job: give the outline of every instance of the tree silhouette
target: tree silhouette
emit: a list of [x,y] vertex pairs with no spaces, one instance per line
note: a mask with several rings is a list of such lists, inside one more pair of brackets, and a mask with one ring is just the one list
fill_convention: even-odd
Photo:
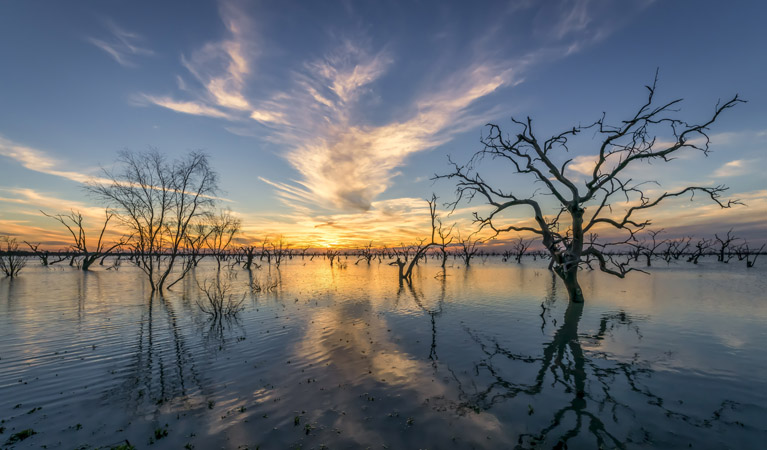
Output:
[[[657,73],[648,89],[647,101],[632,116],[616,125],[609,125],[604,114],[592,124],[575,126],[542,141],[536,135],[531,117],[524,121],[511,118],[517,130],[511,136],[505,135],[497,124],[488,124],[488,134],[481,139],[484,148],[476,153],[465,166],[449,161],[453,168],[451,173],[434,177],[456,180],[457,196],[452,205],[454,209],[461,200],[470,201],[478,196],[493,208],[488,215],[473,214],[481,228],[489,228],[497,235],[511,231],[532,233],[541,238],[552,259],[552,269],[564,281],[570,301],[583,302],[583,296],[578,280],[578,272],[588,258],[596,260],[602,271],[622,278],[634,268],[613,258],[608,249],[633,241],[634,235],[649,225],[652,221],[634,218],[637,214],[656,206],[665,200],[686,195],[703,194],[724,209],[740,203],[736,200],[723,201],[721,197],[727,186],[690,186],[652,196],[645,188],[646,182],[636,182],[626,175],[627,170],[643,162],[670,161],[682,150],[697,150],[706,155],[710,152],[708,130],[723,112],[743,102],[737,95],[723,103],[717,103],[711,116],[697,125],[673,117],[681,98],[658,105],[655,100]],[[478,164],[487,158],[507,163],[513,173],[528,177],[542,185],[544,191],[556,200],[557,208],[547,216],[535,193],[528,197],[492,184],[476,171]],[[568,150],[568,140],[587,130],[594,132],[599,138],[598,150],[594,157],[594,166],[583,186],[578,186],[572,173],[568,173],[568,166],[574,159],[558,160],[558,153]],[[502,224],[502,212],[526,207],[532,211],[533,224]],[[599,227],[611,229],[622,237],[613,242],[586,241],[585,237],[597,232]],[[616,214],[612,206],[617,200],[631,205]],[[659,135],[672,137],[670,141],[658,138]]]
[[15,278],[26,265],[26,260],[19,252],[19,246],[16,239],[6,236],[0,236],[0,258],[0,272],[4,273],[6,277]]
[[[60,214],[53,215],[40,211],[42,214],[55,220],[62,224],[72,236],[74,242],[71,248],[73,252],[80,255],[83,258],[79,265],[83,271],[88,271],[94,262],[109,255],[112,251],[125,244],[122,239],[108,246],[104,240],[104,235],[108,225],[114,215],[111,211],[105,210],[105,219],[97,240],[95,249],[89,250],[87,243],[87,236],[84,224],[84,220],[81,212],[77,211],[71,211],[71,213],[66,215]],[[43,260],[44,264],[48,266],[47,257]],[[36,247],[32,249],[37,251]]]
[[103,170],[106,181],[89,183],[89,191],[113,207],[116,215],[132,233],[127,245],[132,249],[134,261],[148,277],[152,290],[161,290],[167,283],[170,287],[186,275],[185,270],[171,278],[174,266],[196,221],[210,214],[215,204],[217,189],[217,176],[210,167],[207,156],[203,153],[191,152],[184,158],[169,162],[156,149],[145,152],[122,151],[118,157],[119,171]]

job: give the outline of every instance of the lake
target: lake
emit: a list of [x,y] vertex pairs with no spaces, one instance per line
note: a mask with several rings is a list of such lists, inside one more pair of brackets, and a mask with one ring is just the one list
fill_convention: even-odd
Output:
[[[375,261],[369,266],[350,257],[332,268],[326,259],[297,257],[271,269],[224,271],[236,299],[245,297],[244,308],[234,320],[210,321],[197,305],[203,296],[198,285],[216,278],[215,261],[203,260],[193,274],[162,295],[151,295],[142,272],[124,262],[118,272],[98,267],[87,274],[66,266],[41,267],[31,260],[18,279],[0,279],[0,442],[15,448],[110,448],[129,442],[137,448],[309,449],[332,448],[410,449],[427,448],[684,448],[737,449],[764,448],[767,437],[767,263],[748,269],[737,260],[725,265],[707,257],[699,264],[655,262],[650,275],[632,273],[624,280],[588,270],[580,275],[586,303],[569,305],[564,287],[546,268],[546,262],[526,257],[521,264],[477,257],[469,268],[452,259],[444,277],[435,259],[415,269],[412,287],[398,285],[395,267]],[[254,280],[276,289],[252,293],[248,285]],[[29,428],[36,433],[11,445],[11,436]]]

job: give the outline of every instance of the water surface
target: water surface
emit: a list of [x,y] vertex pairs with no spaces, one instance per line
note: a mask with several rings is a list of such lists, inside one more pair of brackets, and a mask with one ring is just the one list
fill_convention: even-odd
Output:
[[[215,262],[203,261],[194,274],[163,295],[151,295],[140,271],[125,264],[117,271],[100,268],[86,274],[68,267],[46,268],[30,264],[17,280],[0,279],[0,394],[1,444],[21,430],[32,428],[37,434],[15,444],[15,448],[107,448],[127,441],[139,448],[279,448],[565,448],[762,448],[767,439],[767,283],[765,270],[707,260],[698,265],[657,263],[651,275],[633,274],[623,281],[594,271],[581,274],[586,305],[568,305],[564,286],[547,271],[545,262],[526,259],[520,265],[491,258],[467,268],[455,261],[442,279],[435,260],[415,270],[413,287],[398,285],[395,267],[377,263],[330,267],[326,260],[294,258],[278,269],[236,270],[231,290],[245,297],[245,308],[234,321],[211,322],[196,306],[202,295],[197,284],[215,278]],[[250,292],[251,280],[278,282],[273,292]]]

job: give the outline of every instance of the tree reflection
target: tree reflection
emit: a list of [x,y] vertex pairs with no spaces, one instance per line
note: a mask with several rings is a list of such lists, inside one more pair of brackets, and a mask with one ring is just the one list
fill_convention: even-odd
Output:
[[[513,402],[505,409],[492,412],[496,414],[523,414],[517,405],[534,418],[526,421],[533,430],[520,433],[516,438],[516,449],[535,448],[564,448],[587,445],[591,448],[626,448],[628,443],[651,443],[650,433],[639,423],[641,405],[652,405],[661,420],[678,420],[694,427],[709,428],[715,421],[730,424],[722,419],[724,410],[739,408],[734,402],[725,401],[707,417],[697,414],[691,415],[667,406],[667,402],[650,388],[647,383],[654,373],[651,363],[636,353],[626,360],[604,350],[604,341],[619,332],[628,332],[642,339],[640,324],[646,318],[623,310],[604,312],[599,318],[598,326],[591,334],[579,331],[584,304],[569,301],[560,324],[553,313],[557,295],[555,279],[541,305],[541,330],[556,327],[551,339],[544,343],[541,351],[528,354],[517,350],[482,331],[464,327],[465,331],[478,350],[469,355],[470,371],[454,370],[468,361],[439,361],[437,355],[437,319],[447,313],[444,306],[445,294],[444,280],[437,300],[429,305],[423,293],[414,285],[406,288],[416,306],[430,317],[431,343],[429,358],[435,371],[447,369],[449,380],[457,385],[458,400],[449,404],[460,415],[491,411],[503,402]],[[540,420],[542,413],[547,419]]]
[[[436,318],[440,316],[443,312],[443,308],[446,291],[445,279],[443,276],[440,280],[441,287],[439,295],[435,305],[429,307],[425,306],[424,297],[412,284],[408,284],[407,288],[413,298],[415,304],[430,317],[431,327],[431,342],[429,358],[432,362],[432,365],[436,368],[438,358],[437,353],[437,333]],[[400,296],[404,288],[400,283],[400,288],[397,295]]]
[[190,396],[205,392],[204,384],[196,367],[193,354],[188,347],[172,303],[160,293],[152,292],[144,305],[136,336],[135,353],[133,360],[129,367],[129,376],[121,389],[121,393],[129,397],[135,410],[141,410],[144,406],[161,405],[172,400],[190,400]]

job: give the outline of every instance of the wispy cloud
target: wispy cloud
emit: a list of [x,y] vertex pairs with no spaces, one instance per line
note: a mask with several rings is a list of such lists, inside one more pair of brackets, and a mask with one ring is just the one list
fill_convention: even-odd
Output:
[[40,209],[50,212],[59,213],[73,211],[80,211],[85,217],[96,218],[104,218],[104,208],[92,206],[78,201],[74,201],[60,198],[44,192],[29,188],[0,188],[0,192],[4,192],[6,195],[0,195],[0,202],[31,206],[33,214],[37,215]]
[[754,166],[753,165],[754,161],[748,160],[741,159],[737,160],[733,160],[726,163],[713,172],[712,176],[718,178],[741,176],[752,171]]
[[[306,110],[321,110],[330,103],[329,112],[321,115],[306,115],[294,110],[290,116],[298,119],[302,129],[314,130],[311,135],[293,137],[294,148],[285,156],[303,177],[299,185],[305,189],[303,198],[308,204],[318,203],[325,207],[362,211],[369,209],[374,199],[391,186],[398,174],[396,170],[413,153],[432,148],[449,141],[458,133],[478,124],[477,120],[471,120],[468,108],[472,103],[511,82],[511,70],[504,71],[478,64],[452,77],[437,89],[416,100],[411,113],[403,120],[376,126],[363,124],[354,116],[355,106],[354,99],[366,85],[376,80],[373,75],[382,76],[380,57],[373,57],[366,63],[360,62],[351,69],[341,68],[328,69],[328,64],[314,66],[322,69],[314,79],[319,86],[305,91],[300,103],[309,106]],[[318,88],[332,91],[336,95],[330,100],[324,96],[317,98]],[[282,130],[282,138],[294,136],[287,130]],[[350,73],[366,74],[359,77],[349,77]]]
[[43,151],[19,144],[7,139],[0,135],[0,155],[10,158],[18,162],[25,168],[38,172],[65,178],[76,182],[83,183],[94,179],[94,177],[86,173],[74,171],[60,170],[61,162]]
[[[81,202],[59,197],[54,194],[28,188],[12,188],[0,187],[0,207],[3,211],[3,217],[0,221],[0,234],[8,234],[17,238],[21,241],[27,241],[33,243],[41,243],[44,248],[55,249],[62,249],[72,245],[72,238],[68,231],[51,219],[41,214],[41,210],[51,214],[68,214],[73,211],[80,212],[86,220],[84,225],[89,244],[93,244],[98,237],[105,218],[105,208]],[[105,238],[109,241],[115,241],[124,235],[125,229],[116,221],[112,221],[105,234]]]
[[225,118],[230,119],[232,116],[221,110],[201,102],[193,101],[178,101],[166,96],[154,96],[146,94],[139,94],[132,97],[133,104],[140,106],[152,104],[166,108],[180,113],[217,118]]
[[110,36],[102,38],[88,37],[87,41],[99,48],[111,56],[116,62],[125,67],[136,67],[135,59],[139,56],[150,56],[154,54],[153,50],[140,46],[144,39],[141,35],[123,29],[110,20],[104,22],[106,28],[110,32]]

